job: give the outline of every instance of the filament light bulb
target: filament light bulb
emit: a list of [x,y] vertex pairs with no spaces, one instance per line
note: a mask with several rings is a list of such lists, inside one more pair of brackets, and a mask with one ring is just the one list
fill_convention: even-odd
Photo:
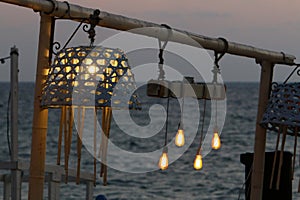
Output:
[[221,145],[221,141],[219,135],[217,131],[215,131],[213,136],[211,144],[212,148],[212,149],[216,150],[220,149]]
[[168,156],[167,152],[163,152],[159,160],[159,161],[158,165],[161,170],[166,170],[168,167]]
[[202,169],[203,164],[202,161],[202,156],[199,154],[197,154],[194,161],[194,168],[195,170],[199,170]]
[[88,67],[88,71],[90,74],[94,74],[99,71],[99,68],[93,65],[92,65]]
[[185,143],[184,130],[181,128],[179,128],[175,138],[175,145],[179,147],[182,147]]

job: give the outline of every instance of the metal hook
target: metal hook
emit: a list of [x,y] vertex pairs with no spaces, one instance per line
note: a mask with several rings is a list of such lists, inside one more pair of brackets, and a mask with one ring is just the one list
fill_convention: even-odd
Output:
[[222,42],[224,42],[224,48],[222,52],[219,52],[215,51],[215,65],[219,68],[218,62],[219,62],[221,58],[225,55],[228,50],[229,46],[228,41],[224,38],[221,37],[217,39],[224,41]]
[[95,30],[96,25],[98,24],[101,19],[99,16],[100,16],[100,11],[101,10],[97,9],[95,10],[94,10],[93,14],[91,14],[89,18],[90,27],[88,30],[87,27],[89,26],[85,25],[84,24],[83,30],[89,34],[88,38],[90,39],[90,46],[92,46],[95,40],[96,31]]

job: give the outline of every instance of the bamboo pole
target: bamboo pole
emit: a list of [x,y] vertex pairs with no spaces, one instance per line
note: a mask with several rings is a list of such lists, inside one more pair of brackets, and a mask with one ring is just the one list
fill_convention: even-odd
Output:
[[283,129],[283,134],[281,148],[280,156],[279,160],[279,164],[277,178],[276,186],[276,190],[279,190],[281,177],[282,166],[283,164],[284,148],[286,139],[287,131],[287,126],[284,126]]
[[74,121],[73,116],[73,108],[71,105],[69,108],[69,122],[68,127],[69,125],[68,131],[68,135],[66,145],[66,149],[67,147],[65,158],[66,156],[65,165],[65,174],[66,172],[65,183],[69,182],[68,181],[68,177],[69,163],[69,158],[71,147],[72,141],[73,125]]
[[42,109],[40,106],[40,98],[43,84],[44,84],[49,65],[49,52],[51,31],[52,17],[45,15],[41,12],[40,30],[38,52],[37,66],[35,87],[34,106],[33,118],[32,135],[31,159],[30,164],[29,191],[28,196],[29,200],[39,200],[43,199],[44,177],[45,168],[46,148],[46,143],[48,120],[48,109]]
[[251,191],[250,200],[262,200],[263,187],[264,171],[265,157],[266,135],[266,129],[260,126],[260,123],[267,105],[271,88],[271,84],[273,75],[273,69],[274,65],[269,62],[263,61],[261,64],[261,73],[259,95],[258,109],[256,123],[255,143],[254,146],[253,169],[251,180]]
[[273,163],[271,175],[271,181],[270,179],[269,189],[272,189],[273,187],[273,182],[275,171],[277,159],[278,150],[280,138],[281,132],[281,125],[278,129],[277,139],[276,144],[276,146],[274,154]]
[[[95,8],[87,8],[76,5],[54,0],[49,1],[33,0],[0,0],[0,1],[33,9],[35,11],[47,12],[53,16],[80,21],[78,18],[88,18],[93,12]],[[235,55],[258,59],[259,61],[266,60],[273,63],[287,64],[288,65],[293,64],[295,57],[292,55],[285,54],[285,56],[280,52],[271,51],[233,42],[228,42],[228,49],[227,53]],[[136,19],[101,11],[100,16],[101,19],[98,25],[105,27],[123,31],[127,31],[132,29],[146,27],[161,27],[161,25],[154,23]],[[223,41],[216,38],[212,38],[182,30],[174,29],[180,33],[187,35],[199,43],[205,49],[217,51],[223,51],[225,45]],[[160,38],[166,34],[162,34],[164,30],[148,30],[145,32],[135,32],[135,33],[158,38],[163,40],[166,38]],[[195,46],[195,44],[188,41],[180,34],[174,32],[169,39],[171,41]],[[71,9],[68,16],[68,7]]]
[[76,184],[79,184],[80,182],[80,174],[81,158],[82,142],[83,130],[85,114],[85,108],[80,106],[79,108],[78,106],[78,126],[77,143],[77,169]]
[[57,165],[60,165],[61,157],[61,153],[62,139],[63,131],[65,124],[65,107],[64,105],[61,109],[60,123],[59,130],[58,145],[57,161]]
[[298,134],[298,127],[295,127],[294,134],[295,134],[294,137],[295,137],[294,140],[294,150],[293,157],[292,176],[292,180],[294,180],[295,167],[296,157],[297,146]]
[[[70,118],[69,111],[70,113],[69,106],[63,106],[64,108],[64,166],[66,174],[66,176],[67,177],[68,173],[68,144],[69,138],[68,140],[70,129],[69,131],[70,123]],[[66,178],[65,181],[66,182],[67,182],[67,178]]]
[[[11,161],[16,162],[18,162],[18,97],[19,99],[18,90],[18,59],[19,55],[18,50],[15,46],[11,48],[10,56],[11,66],[11,103],[10,101],[11,107],[11,114],[10,118],[11,122]],[[12,169],[11,172],[11,198],[15,200],[20,200],[21,198],[21,171],[18,169]]]
[[93,146],[94,150],[93,157],[94,155],[94,186],[96,186],[96,180],[97,164],[97,160],[96,155],[97,157],[96,153],[97,155],[97,110],[98,109],[94,108],[94,142]]
[[104,138],[101,139],[104,141],[102,151],[102,158],[101,156],[102,162],[102,168],[101,172],[103,176],[103,185],[107,185],[107,156],[108,144],[110,129],[111,123],[112,111],[111,107],[105,107],[103,108],[102,117],[102,127],[104,134]]

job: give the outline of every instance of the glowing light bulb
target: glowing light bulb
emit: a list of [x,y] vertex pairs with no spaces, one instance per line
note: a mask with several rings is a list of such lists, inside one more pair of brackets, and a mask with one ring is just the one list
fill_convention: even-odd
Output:
[[215,131],[213,136],[211,144],[212,148],[212,149],[216,150],[220,149],[221,145],[220,137],[219,136],[217,131]]
[[168,154],[165,152],[163,152],[159,160],[159,161],[158,165],[161,170],[166,170],[168,167]]
[[195,170],[199,170],[202,169],[203,164],[202,161],[202,156],[199,154],[197,154],[195,159],[194,162],[194,168]]
[[92,65],[88,67],[88,71],[90,74],[94,74],[99,71],[99,68],[93,65]]
[[180,128],[180,130],[179,128],[175,138],[175,142],[176,146],[181,147],[185,144],[184,130]]

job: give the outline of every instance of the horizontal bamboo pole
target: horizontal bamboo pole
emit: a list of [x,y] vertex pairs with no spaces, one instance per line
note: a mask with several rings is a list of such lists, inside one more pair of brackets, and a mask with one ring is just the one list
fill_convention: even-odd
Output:
[[[45,12],[57,17],[66,18],[66,19],[71,17],[72,20],[79,20],[77,18],[87,18],[93,13],[94,9],[82,7],[77,5],[67,3],[53,0],[6,0],[0,0],[0,1],[25,7],[33,9],[35,11],[40,11]],[[286,54],[284,55],[280,52],[271,51],[250,46],[233,42],[229,42],[229,47],[227,53],[234,55],[247,57],[256,59],[260,61],[264,60],[270,62],[274,64],[284,64],[289,65],[294,64],[295,56]],[[130,18],[123,16],[101,11],[100,16],[101,20],[98,25],[109,28],[125,31],[137,28],[148,27],[161,27],[161,25],[136,19]],[[191,44],[184,38],[179,33],[183,33],[187,35],[196,41],[204,48],[209,50],[220,51],[224,49],[225,45],[223,41],[219,39],[207,37],[193,33],[188,32],[183,30],[173,29],[179,32],[173,34],[170,40],[176,42],[196,46],[195,44]],[[161,31],[157,30],[156,31],[138,32],[138,34],[146,35],[152,37],[161,37]],[[70,10],[68,15],[68,6]]]

